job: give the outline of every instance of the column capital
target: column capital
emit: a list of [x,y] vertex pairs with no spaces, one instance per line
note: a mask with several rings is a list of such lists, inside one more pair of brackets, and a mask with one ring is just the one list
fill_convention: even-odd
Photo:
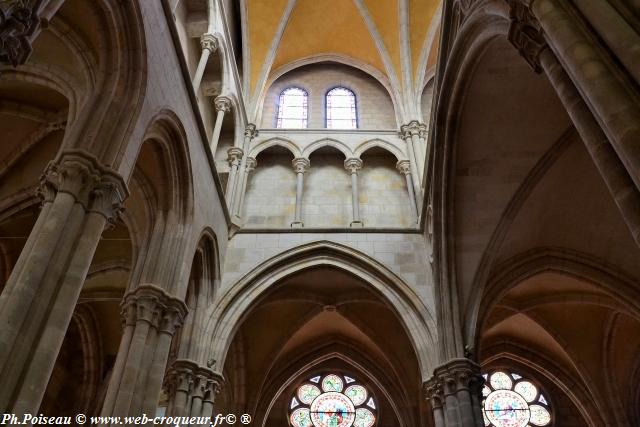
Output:
[[39,1],[10,1],[0,2],[0,14],[3,18],[0,22],[0,62],[10,64],[14,67],[25,63],[32,50],[31,41],[30,39],[40,25],[40,18],[38,14]]
[[129,194],[125,181],[117,172],[100,164],[96,157],[82,150],[70,150],[63,153],[58,161],[49,163],[40,179],[40,184],[36,194],[43,199],[43,203],[52,202],[58,192],[70,194],[90,212],[95,212],[105,217],[109,223],[113,223],[118,214],[123,210],[123,202]]
[[411,173],[411,169],[410,162],[409,160],[400,160],[396,163],[396,167],[399,172],[404,175],[407,175]]
[[172,335],[182,324],[187,314],[188,310],[186,305],[182,300],[170,295],[161,288],[151,284],[141,284],[136,288],[127,293],[123,298],[122,307],[122,312],[127,324],[133,324],[139,320],[147,322],[160,331]]
[[244,152],[241,148],[237,147],[232,147],[227,150],[228,157],[227,160],[229,162],[230,166],[234,164],[237,166],[242,158],[244,154]]
[[257,165],[257,161],[256,158],[252,157],[247,157],[246,162],[246,172],[249,173],[255,169]]
[[510,16],[511,22],[508,35],[508,40],[518,51],[536,73],[542,73],[542,68],[540,62],[540,55],[544,49],[548,47],[540,24],[532,13],[530,8],[531,0],[508,0],[510,8]]
[[308,159],[304,158],[297,158],[293,159],[292,164],[296,173],[306,173],[310,166],[310,162]]
[[363,165],[363,163],[361,159],[355,158],[349,158],[344,161],[344,166],[347,171],[351,174],[357,174],[358,170],[362,169]]
[[218,95],[214,100],[214,104],[216,112],[220,112],[221,111],[225,113],[229,113],[231,110],[232,105],[232,101],[229,97],[222,95]]
[[484,380],[481,374],[481,369],[479,365],[469,359],[463,358],[458,358],[450,361],[438,367],[434,371],[434,375],[432,379],[438,382],[442,387],[445,395],[454,394],[461,390],[465,389],[471,391],[481,390]]
[[422,123],[419,126],[419,137],[422,139],[426,139],[428,132],[428,128],[426,124]]
[[216,37],[212,34],[210,34],[206,33],[206,34],[201,35],[200,40],[201,49],[204,50],[208,50],[211,52],[215,52],[218,48],[218,41]]
[[435,376],[425,382],[423,386],[424,391],[426,399],[430,402],[432,409],[442,408],[444,403],[444,394],[443,387],[441,383],[438,378]]
[[256,138],[259,134],[259,132],[256,125],[252,123],[250,123],[246,125],[244,134],[246,138],[252,139]]
[[406,139],[409,138],[414,135],[419,135],[421,126],[420,122],[416,120],[413,120],[408,123],[401,126],[400,134],[402,139]]

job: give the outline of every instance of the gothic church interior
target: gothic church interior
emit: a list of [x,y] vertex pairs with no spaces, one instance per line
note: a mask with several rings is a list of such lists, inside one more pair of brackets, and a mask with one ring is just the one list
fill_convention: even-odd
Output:
[[7,0],[0,2],[0,410],[3,414],[57,416],[102,416],[100,423],[118,425],[111,416],[214,417],[218,414],[249,415],[251,425],[270,427],[563,427],[640,426],[640,2],[631,0]]

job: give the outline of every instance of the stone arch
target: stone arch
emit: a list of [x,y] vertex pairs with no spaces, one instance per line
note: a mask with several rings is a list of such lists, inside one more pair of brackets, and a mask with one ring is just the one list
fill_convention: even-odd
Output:
[[176,254],[185,254],[185,246],[187,242],[187,232],[193,216],[193,181],[188,144],[185,131],[178,117],[172,111],[162,110],[151,119],[147,127],[139,149],[134,172],[137,181],[143,183],[144,193],[148,194],[143,201],[137,200],[146,206],[145,220],[149,226],[137,226],[141,230],[152,230],[151,235],[145,237],[147,245],[141,252],[145,255],[141,257],[142,264],[139,278],[133,278],[133,283],[165,283],[174,292],[187,286],[182,282],[187,278],[179,271],[187,267],[176,258]]
[[589,255],[565,250],[559,251],[552,248],[545,248],[528,252],[504,262],[503,268],[498,268],[499,273],[488,281],[483,293],[476,298],[472,305],[472,314],[465,326],[468,342],[477,342],[482,326],[487,314],[493,306],[492,301],[497,301],[511,289],[526,279],[542,272],[550,271],[585,281],[600,288],[615,299],[623,307],[636,318],[640,319],[640,294],[631,278]]
[[371,148],[378,147],[388,152],[393,155],[396,159],[398,161],[407,159],[406,154],[393,144],[387,141],[377,138],[375,138],[364,142],[357,146],[354,152],[354,154],[357,158],[361,158],[362,155]]
[[243,277],[223,294],[210,314],[203,338],[207,341],[207,352],[200,356],[205,359],[208,353],[219,366],[223,364],[232,339],[243,320],[272,284],[294,273],[316,266],[330,266],[349,273],[369,284],[376,294],[388,303],[403,326],[415,353],[421,373],[423,381],[430,377],[432,370],[435,366],[435,344],[437,340],[434,336],[435,326],[432,314],[410,287],[395,274],[377,261],[349,247],[328,241],[320,241],[300,246],[281,253],[269,259]]
[[328,53],[299,59],[288,64],[286,64],[272,71],[262,90],[256,103],[256,116],[258,121],[260,121],[263,108],[264,99],[268,90],[277,79],[289,72],[306,65],[314,64],[324,62],[334,62],[350,66],[359,69],[372,77],[385,88],[391,100],[393,105],[397,123],[402,123],[404,114],[403,105],[401,101],[401,95],[397,89],[393,87],[392,83],[386,75],[370,65],[353,57],[337,53]]
[[323,139],[316,141],[305,147],[302,153],[302,157],[307,158],[315,151],[323,147],[327,146],[332,147],[340,151],[344,155],[346,160],[347,159],[355,156],[352,151],[347,145],[342,142],[332,138],[323,138]]
[[[602,425],[602,420],[597,407],[593,401],[587,389],[568,372],[543,355],[530,348],[525,348],[519,345],[515,346],[518,354],[514,353],[513,349],[498,345],[491,348],[494,356],[484,362],[483,367],[506,369],[516,369],[522,373],[529,375],[528,379],[538,382],[542,382],[540,376],[556,386],[568,397],[575,406],[580,414],[590,427]],[[551,404],[554,405],[554,396],[546,392],[548,398],[552,399]]]
[[410,405],[408,401],[410,396],[407,396],[400,384],[392,378],[393,374],[376,368],[364,352],[349,343],[339,340],[331,340],[331,341],[312,347],[298,359],[282,366],[278,366],[273,370],[278,374],[265,385],[263,394],[266,398],[257,404],[255,410],[256,418],[264,424],[268,419],[276,400],[302,376],[323,371],[315,371],[322,363],[337,359],[362,376],[358,377],[359,382],[373,386],[381,395],[376,396],[378,403],[384,399],[389,403],[394,414],[401,427],[416,425],[413,414],[402,410]]
[[251,149],[249,156],[255,158],[263,151],[271,147],[275,146],[279,146],[287,150],[292,154],[295,159],[303,156],[300,150],[294,142],[286,138],[282,137],[274,137],[260,142]]

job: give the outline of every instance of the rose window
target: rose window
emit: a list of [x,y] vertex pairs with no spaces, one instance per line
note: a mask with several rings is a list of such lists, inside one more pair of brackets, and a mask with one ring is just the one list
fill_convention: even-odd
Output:
[[289,419],[292,427],[373,427],[376,421],[376,405],[374,399],[365,387],[349,376],[334,374],[314,376],[297,388],[296,393],[292,398],[289,407],[290,414]]
[[552,419],[548,401],[535,385],[521,376],[513,373],[509,374],[501,371],[497,371],[490,374],[483,375],[487,381],[483,389],[483,403],[482,403],[485,426],[502,427],[525,427],[546,426],[550,425]]

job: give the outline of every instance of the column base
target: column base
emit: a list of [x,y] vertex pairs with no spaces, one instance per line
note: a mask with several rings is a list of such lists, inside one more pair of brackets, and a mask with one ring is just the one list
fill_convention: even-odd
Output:
[[302,228],[304,227],[304,223],[301,221],[295,221],[291,223],[291,228]]
[[363,221],[359,220],[355,221],[353,221],[350,223],[350,227],[353,228],[363,228],[364,226],[364,225]]

